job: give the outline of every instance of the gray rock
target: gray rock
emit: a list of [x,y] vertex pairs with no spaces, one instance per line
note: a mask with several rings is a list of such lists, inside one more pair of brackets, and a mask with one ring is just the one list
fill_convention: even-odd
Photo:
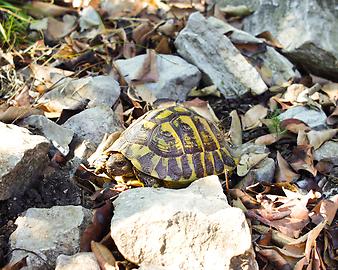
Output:
[[[159,78],[157,82],[140,84],[135,84],[136,94],[145,100],[152,102],[160,98],[168,98],[176,100],[185,100],[188,92],[193,88],[198,86],[201,76],[200,71],[194,66],[188,63],[183,59],[177,56],[171,55],[160,54],[156,56]],[[119,71],[119,72],[130,85],[134,79],[135,79],[144,62],[146,55],[141,55],[125,60],[119,60],[115,61],[115,65]]]
[[61,111],[64,109],[75,109],[84,104],[89,100],[88,107],[94,107],[100,105],[112,106],[120,96],[120,88],[118,82],[111,76],[102,76],[89,77],[78,79],[65,78],[59,81],[52,90],[43,95],[39,100],[39,104],[43,104],[53,111]]
[[260,63],[260,67],[272,73],[269,75],[265,74],[261,74],[262,77],[266,84],[270,86],[275,85],[281,85],[291,79],[294,79],[300,76],[299,72],[295,69],[293,65],[289,60],[279,53],[273,48],[267,45],[261,40],[244,31],[242,31],[214,17],[209,17],[208,22],[218,29],[229,38],[235,44],[259,44],[257,45],[265,49],[265,51],[261,51],[247,57],[247,61],[255,63]]
[[33,115],[24,119],[22,122],[23,125],[28,125],[33,128],[39,130],[43,136],[50,140],[55,147],[65,156],[69,153],[69,145],[72,140],[74,133],[72,130],[63,127],[50,120],[44,116],[37,115]]
[[81,252],[71,256],[63,255],[63,254],[58,256],[56,262],[56,266],[55,270],[99,270],[101,269],[93,252]]
[[[18,227],[10,237],[10,243],[11,249],[19,248],[34,252],[35,253],[28,252],[21,250],[15,250],[12,254],[11,262],[15,263],[28,254],[27,262],[28,266],[21,269],[28,270],[38,270],[47,268],[42,258],[48,262],[52,266],[54,266],[57,258],[60,254],[71,255],[79,251],[80,239],[81,234],[84,229],[89,223],[92,217],[91,211],[80,206],[55,206],[49,209],[41,208],[29,208],[23,216],[18,218],[15,223]],[[33,253],[39,254],[40,258]]]
[[321,147],[314,151],[314,159],[318,161],[322,160],[326,160],[331,162],[336,165],[338,165],[338,142],[330,140],[330,141],[325,142]]
[[87,109],[83,111],[78,114],[73,116],[66,121],[62,126],[70,129],[74,131],[77,136],[81,141],[86,140],[92,143],[96,146],[98,146],[102,139],[105,133],[110,133],[123,129],[122,125],[119,119],[116,114],[112,111],[110,107],[106,106],[98,106],[93,108]]
[[92,28],[98,28],[101,24],[102,26],[102,21],[99,14],[98,13],[92,6],[88,6],[83,9],[80,14],[79,23],[81,31],[83,31]]
[[278,116],[281,121],[287,119],[291,118],[300,120],[307,124],[309,127],[313,128],[322,126],[326,126],[326,119],[327,117],[325,113],[321,110],[319,110],[311,109],[305,106],[297,106],[289,109],[282,113]]
[[269,153],[269,149],[264,145],[254,144],[256,143],[251,142],[247,142],[239,146],[232,150],[230,149],[232,154],[236,157],[240,157],[246,154],[254,153],[259,154]]
[[[338,11],[335,1],[327,0],[322,1],[314,0],[303,1],[283,0],[260,0],[260,5],[253,14],[244,20],[244,30],[256,35],[264,31],[269,31],[284,46],[285,52],[288,57],[302,66],[310,72],[316,75],[328,78],[336,81],[338,77],[338,68],[337,64],[338,58]],[[250,1],[243,1],[249,3]]]
[[5,200],[14,195],[22,194],[31,183],[36,180],[38,176],[43,174],[43,170],[49,162],[48,155],[50,144],[46,138],[37,135],[33,135],[26,129],[10,124],[4,124],[0,121],[0,200]]
[[[230,207],[224,194],[221,185],[217,176],[210,176],[193,182],[187,189],[176,190],[161,188],[157,189],[151,188],[142,188],[130,190],[121,193],[118,199],[114,201],[115,211],[111,226],[111,235],[119,250],[126,259],[139,265],[151,265],[158,268],[188,270],[229,269],[235,268],[232,262],[235,257],[244,255],[240,262],[250,265],[251,269],[258,269],[252,252],[250,231],[242,211],[237,208]],[[245,269],[239,267],[235,269]]]
[[266,182],[270,183],[272,182],[274,178],[275,168],[275,163],[273,159],[271,158],[265,158],[265,159],[258,163],[255,167],[251,169],[248,173],[240,182],[236,187],[237,188],[244,188],[258,182]]
[[226,97],[236,97],[244,94],[251,90],[252,94],[261,94],[267,90],[267,87],[256,70],[240,53],[226,36],[222,32],[199,13],[192,13],[189,18],[186,26],[179,34],[175,41],[175,45],[180,55],[189,62],[197,66],[203,72],[203,78],[206,83],[216,85],[222,94]]

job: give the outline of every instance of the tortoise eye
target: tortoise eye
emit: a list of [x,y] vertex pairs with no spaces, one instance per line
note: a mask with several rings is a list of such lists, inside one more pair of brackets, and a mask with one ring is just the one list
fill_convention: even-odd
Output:
[[118,161],[120,162],[116,162],[116,164],[118,167],[122,167],[126,165],[128,163],[125,161]]

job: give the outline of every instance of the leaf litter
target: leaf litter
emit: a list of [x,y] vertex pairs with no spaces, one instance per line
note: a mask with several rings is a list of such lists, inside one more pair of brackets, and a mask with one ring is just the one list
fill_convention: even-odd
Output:
[[[324,176],[337,184],[337,176],[332,172],[335,165],[325,160],[314,160],[314,154],[325,142],[337,140],[337,106],[338,90],[337,83],[328,82],[304,84],[300,82],[287,82],[283,85],[271,85],[269,94],[262,101],[251,97],[246,107],[235,102],[224,110],[222,97],[215,86],[203,86],[190,90],[191,99],[183,104],[210,120],[216,122],[227,132],[234,146],[244,144],[253,139],[254,144],[268,146],[267,153],[248,152],[240,157],[235,177],[239,181],[254,167],[268,157],[275,158],[277,167],[272,180],[229,190],[230,202],[244,211],[252,227],[255,250],[260,269],[327,269],[337,263],[338,233],[336,216],[338,205],[337,195],[327,196],[324,189],[303,189],[297,184],[299,180],[319,182]],[[146,53],[146,57],[132,84],[156,82],[159,78],[156,60],[159,54],[172,54],[176,53],[173,42],[185,25],[189,14],[197,10],[204,11],[204,6],[189,0],[184,5],[168,2],[139,0],[100,4],[96,1],[73,1],[73,7],[69,1],[59,6],[60,0],[53,4],[36,0],[24,7],[30,15],[37,19],[48,20],[46,25],[41,24],[39,30],[30,29],[37,37],[34,43],[22,50],[4,49],[0,50],[0,61],[7,63],[0,68],[0,121],[13,124],[30,115],[44,115],[57,122],[64,116],[63,122],[71,116],[67,110],[77,113],[85,109],[89,102],[74,103],[71,108],[50,106],[40,102],[45,94],[50,92],[64,80],[75,80],[109,73],[119,79],[122,90],[118,100],[112,106],[126,126],[151,108],[150,104],[136,96],[114,69],[111,63],[120,58],[126,59]],[[93,250],[102,269],[132,269],[115,249],[108,245],[110,220],[112,215],[111,200],[126,188],[116,183],[108,185],[105,179],[101,181],[94,180],[92,172],[85,170],[77,174],[90,178],[82,182],[87,188],[96,207],[93,222],[85,231],[81,240],[81,250]],[[313,129],[305,122],[294,118],[279,120],[278,114],[296,106],[304,106],[316,109],[321,108],[325,110],[327,126]],[[214,15],[235,25],[241,17],[247,16],[253,12],[246,6],[228,6],[221,8],[215,6]],[[283,47],[268,31],[257,35],[266,43],[258,44],[235,44],[246,57],[266,48],[266,44],[279,48]],[[261,76],[270,82],[271,71],[260,69]],[[23,259],[21,265],[8,266],[4,269],[20,269],[25,263]],[[232,120],[225,124],[223,116],[227,114]],[[62,162],[67,161],[67,157],[61,157]]]

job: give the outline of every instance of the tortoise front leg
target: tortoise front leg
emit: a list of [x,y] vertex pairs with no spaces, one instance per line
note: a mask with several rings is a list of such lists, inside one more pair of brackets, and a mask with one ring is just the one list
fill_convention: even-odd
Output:
[[145,187],[152,187],[156,188],[162,186],[163,186],[163,184],[161,180],[148,175],[138,170],[134,169],[134,173],[137,179],[144,184]]

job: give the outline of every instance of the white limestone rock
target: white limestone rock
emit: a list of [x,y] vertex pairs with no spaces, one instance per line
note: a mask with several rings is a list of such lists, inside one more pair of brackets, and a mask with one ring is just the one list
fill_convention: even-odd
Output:
[[118,82],[111,76],[100,75],[100,76],[89,77],[78,79],[64,78],[57,83],[53,89],[42,96],[39,100],[39,104],[42,104],[52,111],[61,111],[64,109],[75,109],[82,106],[89,101],[88,106],[90,108],[101,105],[106,105],[110,107],[114,104],[119,97],[120,93],[120,87]]
[[115,113],[110,107],[102,105],[93,108],[87,109],[73,116],[66,121],[62,126],[69,129],[73,130],[77,137],[81,141],[87,140],[92,143],[96,146],[98,146],[102,139],[105,133],[112,133],[119,130],[123,128],[121,123],[118,117]]
[[[268,31],[283,45],[285,54],[290,59],[298,64],[313,74],[333,80],[337,81],[338,75],[338,68],[337,64],[338,60],[338,13],[336,1],[326,0],[319,1],[317,0],[297,1],[289,0],[254,0],[244,0],[235,2],[245,4],[252,5],[255,1],[255,12],[244,19],[244,30],[254,35],[256,35],[264,31]],[[234,5],[233,0],[222,0],[223,4],[230,4]]]
[[81,252],[71,256],[64,255],[62,254],[57,257],[55,270],[99,270],[101,269],[93,252]]
[[22,122],[23,125],[28,125],[28,126],[38,130],[42,133],[44,137],[51,141],[55,148],[57,148],[65,157],[69,152],[69,145],[72,140],[74,133],[72,130],[63,127],[48,119],[47,117],[39,115],[33,115],[24,119]]
[[314,151],[314,160],[320,161],[321,160],[326,160],[331,162],[335,165],[338,165],[338,142],[330,140],[330,141],[325,142],[322,146]]
[[[200,71],[194,66],[190,64],[180,57],[172,55],[160,54],[156,56],[156,60],[159,77],[157,82],[137,84],[134,85],[136,93],[139,96],[144,100],[149,102],[153,102],[157,99],[166,98],[177,100],[185,100],[188,92],[193,88],[198,86],[201,76]],[[142,67],[147,54],[143,54],[126,60],[119,60],[115,61],[115,65],[120,73],[129,84],[134,80]]]
[[211,176],[193,182],[190,186],[184,189],[176,190],[161,188],[142,188],[130,190],[121,193],[118,199],[114,201],[115,212],[111,223],[111,235],[119,250],[126,259],[139,265],[151,265],[160,269],[202,270],[227,269],[232,269],[242,264],[249,265],[253,269],[258,269],[252,252],[250,231],[243,213],[240,209],[230,207],[224,194],[221,185],[217,176]]
[[300,120],[307,124],[310,128],[321,127],[326,126],[326,121],[327,117],[323,110],[317,109],[319,110],[317,110],[309,108],[305,106],[297,106],[289,109],[279,115],[278,117],[281,121],[286,119],[290,119],[291,118]]
[[49,162],[48,155],[50,144],[48,140],[42,136],[36,135],[32,135],[27,129],[11,124],[5,124],[0,121],[0,200],[5,200],[11,197],[11,196],[23,193],[25,190],[38,176],[43,174],[43,170]]
[[229,38],[225,36],[221,30],[216,27],[199,13],[192,13],[189,18],[185,28],[180,32],[175,41],[175,45],[179,54],[187,61],[197,66],[203,72],[203,79],[206,83],[216,85],[222,94],[226,97],[235,97],[240,96],[250,91],[254,94],[260,95],[267,90],[267,87],[259,74],[253,66],[246,60],[232,43]]
[[[50,265],[54,266],[57,258],[60,254],[71,255],[79,251],[80,239],[81,233],[91,220],[92,216],[91,211],[80,206],[55,206],[51,208],[31,208],[27,210],[23,216],[17,218],[16,222],[17,228],[10,237],[10,243],[11,249],[19,248],[34,252],[32,253],[21,250],[15,250],[12,254],[11,262],[15,263],[28,254],[27,261],[27,267],[21,268],[25,270],[35,270],[46,269],[45,263],[41,258],[47,261]],[[33,253],[39,254],[40,258]]]

